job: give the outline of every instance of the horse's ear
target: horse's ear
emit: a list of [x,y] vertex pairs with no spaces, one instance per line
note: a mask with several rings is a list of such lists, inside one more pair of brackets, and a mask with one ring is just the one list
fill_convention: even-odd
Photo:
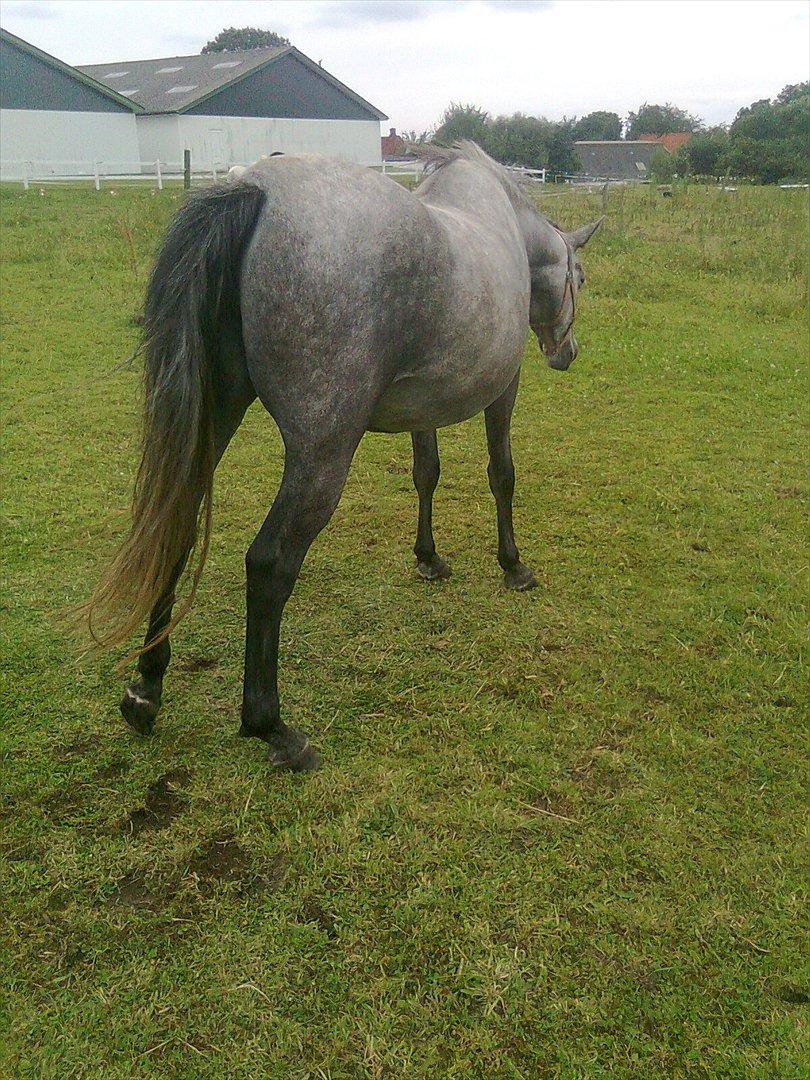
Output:
[[585,246],[592,236],[602,224],[604,220],[604,215],[597,220],[567,234],[575,250]]

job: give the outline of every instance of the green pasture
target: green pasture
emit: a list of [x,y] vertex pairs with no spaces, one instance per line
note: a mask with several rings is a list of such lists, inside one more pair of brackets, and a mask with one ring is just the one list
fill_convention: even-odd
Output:
[[[487,1080],[708,1077],[796,1080],[807,1075],[802,859],[805,680],[807,455],[806,192],[759,188],[611,191],[606,226],[584,255],[588,281],[577,322],[581,356],[566,374],[549,370],[529,340],[514,428],[517,541],[541,584],[528,595],[502,589],[481,417],[439,434],[443,471],[435,512],[437,543],[455,575],[437,586],[418,579],[411,554],[416,517],[408,437],[368,436],[360,447],[340,508],[310,554],[282,626],[282,694],[288,717],[323,751],[324,769],[306,776],[273,773],[258,742],[237,739],[243,639],[243,555],[275,495],[282,445],[268,416],[254,406],[217,473],[212,549],[195,609],[178,630],[159,728],[150,740],[137,739],[120,721],[118,656],[90,657],[64,625],[63,611],[84,597],[124,528],[139,439],[140,371],[119,364],[134,347],[144,283],[156,244],[182,192],[38,188],[2,190],[3,436],[2,794],[0,802],[0,1076],[41,1080],[157,1078]],[[575,226],[600,213],[599,193],[542,196],[549,216]]]

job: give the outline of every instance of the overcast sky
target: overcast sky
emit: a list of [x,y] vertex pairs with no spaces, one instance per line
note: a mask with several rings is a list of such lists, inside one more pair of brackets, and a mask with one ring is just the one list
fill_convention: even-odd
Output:
[[739,108],[761,98],[775,96],[784,85],[808,79],[809,4],[804,0],[312,0],[3,0],[0,15],[3,27],[71,64],[98,63],[195,53],[223,27],[252,25],[277,31],[385,113],[396,128],[422,130],[435,124],[449,101],[475,102],[495,114],[519,111],[556,119],[606,108],[623,116],[643,102],[673,102],[711,123],[731,121]]

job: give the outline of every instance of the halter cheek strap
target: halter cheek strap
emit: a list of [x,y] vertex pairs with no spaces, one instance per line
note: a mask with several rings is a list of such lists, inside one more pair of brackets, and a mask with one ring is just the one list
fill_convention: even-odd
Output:
[[[568,244],[563,238],[566,247],[567,257],[567,268],[564,287],[560,304],[555,315],[551,321],[538,324],[544,330],[548,330],[548,338],[553,344],[549,348],[545,341],[541,341],[541,347],[545,355],[550,358],[556,356],[571,335],[576,314],[576,296],[573,283],[574,276],[573,257],[572,251]],[[554,342],[553,333],[553,328],[557,323],[564,309],[569,292],[571,299],[571,317],[563,334],[558,341]]]

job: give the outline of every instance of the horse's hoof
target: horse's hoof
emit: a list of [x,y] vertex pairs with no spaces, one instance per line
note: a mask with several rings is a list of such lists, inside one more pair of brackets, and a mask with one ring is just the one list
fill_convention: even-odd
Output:
[[239,736],[260,738],[268,744],[270,751],[270,762],[275,768],[297,772],[313,771],[319,768],[321,763],[320,755],[310,744],[308,738],[293,728],[282,724],[280,729],[276,728],[264,731],[251,729],[243,722],[239,730]]
[[126,688],[124,695],[119,707],[125,721],[133,730],[142,735],[151,735],[160,705],[160,700],[154,701],[145,695],[145,691],[139,681]]
[[517,591],[527,591],[537,586],[537,581],[534,572],[528,567],[520,562],[516,567],[504,572],[504,583],[507,588]]
[[304,772],[315,771],[321,767],[321,759],[319,753],[307,742],[301,750],[290,756],[283,752],[271,752],[270,759],[272,765],[276,768],[296,772]]
[[452,573],[451,566],[443,559],[437,555],[429,562],[419,560],[417,567],[417,571],[422,578],[429,581],[446,579],[450,577]]

